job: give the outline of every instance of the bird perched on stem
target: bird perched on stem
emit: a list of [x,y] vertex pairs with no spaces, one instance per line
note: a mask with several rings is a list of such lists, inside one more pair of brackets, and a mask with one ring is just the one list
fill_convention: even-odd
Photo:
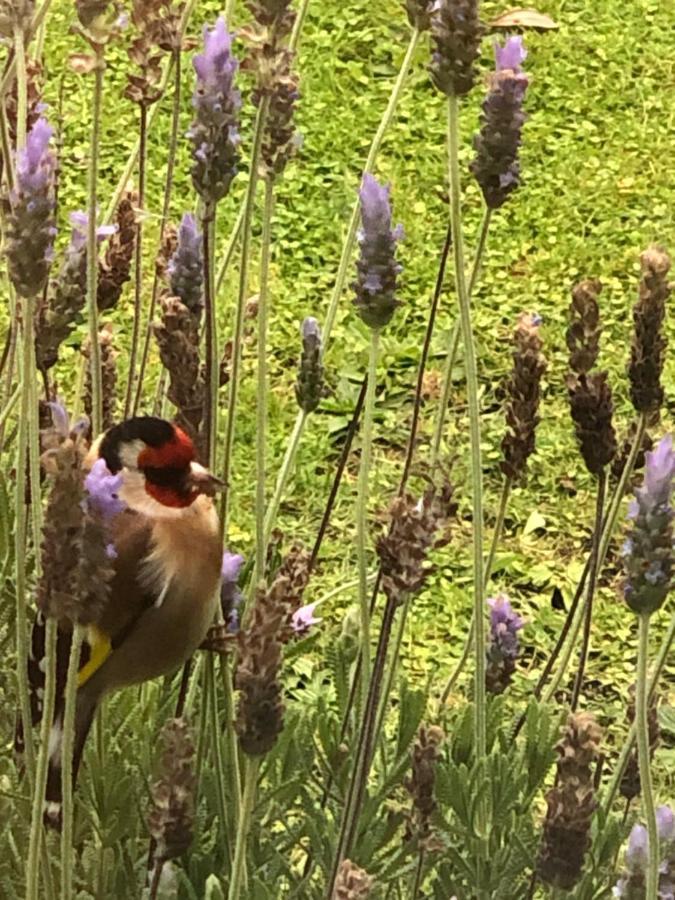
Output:
[[[109,692],[176,671],[201,644],[216,614],[223,554],[218,518],[211,496],[224,485],[198,463],[192,440],[176,425],[155,417],[136,417],[113,427],[94,443],[86,456],[76,433],[62,439],[54,454],[61,454],[46,516],[43,544],[43,573],[38,592],[38,614],[33,631],[29,668],[34,726],[40,719],[45,667],[43,663],[45,616],[54,616],[58,622],[56,711],[50,740],[45,812],[45,823],[59,828],[61,812],[61,753],[66,672],[74,623],[85,626],[86,636],[81,653],[76,702],[73,769],[75,777],[98,702]],[[58,513],[50,527],[50,507]],[[90,545],[98,533],[98,550]],[[95,557],[101,560],[100,567],[90,565]],[[88,555],[90,564],[81,576]],[[17,733],[21,750],[22,732]]]

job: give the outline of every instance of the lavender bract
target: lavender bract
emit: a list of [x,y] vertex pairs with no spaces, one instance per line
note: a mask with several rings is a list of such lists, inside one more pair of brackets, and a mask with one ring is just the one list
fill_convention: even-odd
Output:
[[357,279],[352,286],[356,294],[354,305],[365,324],[374,329],[380,329],[389,322],[396,308],[400,305],[396,297],[397,279],[403,268],[395,259],[397,241],[403,238],[403,227],[399,225],[392,229],[388,186],[380,185],[371,174],[366,173],[363,178],[360,194],[362,227],[358,236],[360,251],[357,267]]
[[178,232],[178,241],[176,250],[169,262],[168,267],[169,281],[172,294],[180,299],[187,308],[197,316],[201,315],[203,307],[203,265],[202,236],[198,229],[195,217],[187,212],[183,217]]
[[482,191],[487,207],[495,210],[504,204],[511,192],[517,189],[520,179],[520,166],[518,156],[522,130],[526,117],[522,107],[529,79],[520,67],[527,54],[520,37],[510,37],[503,47],[495,42],[496,71],[491,76],[488,93],[482,107],[481,127],[473,142],[476,156],[470,168]]
[[204,52],[194,57],[193,64],[198,79],[192,101],[195,112],[195,118],[188,134],[193,146],[193,164],[191,172],[195,187],[205,203],[215,204],[226,195],[237,172],[238,150],[240,139],[238,128],[238,114],[241,104],[241,96],[234,86],[234,79],[238,64],[231,52],[232,36],[228,33],[225,19],[219,16],[213,29],[204,28]]
[[17,154],[16,167],[16,185],[10,196],[11,211],[7,218],[7,253],[10,277],[18,294],[27,298],[35,297],[44,287],[53,257],[53,245],[56,232],[54,216],[54,178],[56,159],[49,145],[53,130],[44,117],[40,117],[27,135],[26,147]]
[[311,627],[321,622],[321,618],[315,617],[314,612],[318,603],[314,602],[301,607],[294,612],[291,619],[291,626],[295,635],[299,637],[304,636],[310,631]]
[[237,632],[239,625],[239,618],[238,609],[242,598],[237,583],[240,571],[244,561],[244,557],[238,554],[233,554],[226,550],[224,550],[221,571],[222,578],[221,589],[221,605],[223,616],[229,632]]
[[97,459],[84,479],[84,485],[88,503],[101,517],[107,523],[126,508],[126,504],[119,498],[119,491],[122,485],[122,474],[113,475],[109,470],[104,459]]
[[635,498],[631,503],[628,514],[633,526],[623,548],[626,577],[624,596],[630,608],[636,612],[649,614],[660,608],[666,598],[672,584],[673,568],[673,518],[675,513],[671,505],[671,498],[675,473],[675,452],[672,445],[672,437],[668,435],[662,439],[652,452],[646,454],[645,476],[643,486],[635,490]]
[[510,682],[514,671],[519,649],[518,631],[523,627],[523,620],[513,609],[509,598],[503,594],[487,600],[490,611],[489,643],[487,653],[486,686],[491,693],[502,693]]

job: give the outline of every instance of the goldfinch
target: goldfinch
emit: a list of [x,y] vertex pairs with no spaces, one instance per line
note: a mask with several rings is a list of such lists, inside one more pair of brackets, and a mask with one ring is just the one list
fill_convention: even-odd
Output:
[[[101,459],[112,476],[117,476],[119,505],[110,522],[114,571],[109,599],[96,626],[89,628],[81,659],[77,695],[73,768],[75,778],[89,729],[101,697],[112,691],[176,671],[202,643],[214,619],[219,592],[223,551],[217,514],[211,496],[222,484],[195,460],[195,448],[190,438],[176,425],[155,417],[134,417],[112,428],[93,444],[86,465],[92,469]],[[65,676],[70,644],[70,625],[59,623],[57,674],[57,706],[49,744],[49,769],[45,802],[45,823],[54,827],[61,826],[61,749]],[[44,617],[39,612],[33,630],[29,672],[33,725],[40,720],[43,685]]]

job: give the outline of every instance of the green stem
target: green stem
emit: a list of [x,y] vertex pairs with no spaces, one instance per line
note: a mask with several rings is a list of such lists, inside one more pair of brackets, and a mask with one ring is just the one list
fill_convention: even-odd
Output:
[[[512,485],[512,480],[506,476],[503,485],[493,535],[483,575],[484,590],[487,591],[498,546],[502,535],[505,516]],[[474,620],[472,615],[468,634],[460,657],[453,672],[447,682],[440,700],[440,708],[444,706],[451,692],[462,673],[472,649],[474,633]]]
[[0,431],[2,430],[8,417],[12,412],[14,408],[21,396],[22,389],[21,384],[18,384],[14,391],[5,404],[3,409],[0,412]]
[[88,169],[88,214],[86,276],[86,295],[89,330],[92,402],[92,433],[97,436],[102,430],[102,385],[101,354],[98,336],[98,317],[97,296],[98,262],[96,229],[98,165],[100,146],[100,130],[103,78],[105,63],[101,53],[97,53],[92,104],[92,117],[89,164]]
[[374,732],[377,735],[381,734],[385,715],[398,667],[402,642],[413,597],[412,593],[407,593],[401,612],[389,657],[386,675],[383,682]]
[[258,165],[265,126],[269,101],[267,97],[263,97],[258,107],[254,131],[251,155],[249,177],[245,201],[241,240],[241,259],[238,298],[236,310],[226,428],[224,446],[223,480],[227,486],[223,494],[221,517],[223,531],[227,536],[230,492],[230,477],[234,444],[236,417],[241,364],[243,327],[248,287],[248,274],[251,239],[251,226],[254,212],[258,174]]
[[229,236],[227,244],[216,275],[215,290],[217,297],[221,289],[235,251],[237,242],[240,236],[244,218],[245,210],[245,202],[240,207],[235,223]]
[[[603,812],[607,815],[613,804],[621,782],[629,756],[635,743],[636,731],[635,721],[629,731],[616,764],[612,778],[606,790],[602,804]],[[674,641],[675,641],[675,614],[672,614],[669,627],[663,639],[649,682],[649,699],[651,699],[658,686],[658,682]]]
[[302,0],[298,9],[289,42],[289,49],[292,53],[296,50],[301,32],[304,24],[309,4],[309,0]]
[[361,690],[364,710],[371,673],[370,622],[370,592],[368,588],[368,509],[369,481],[371,477],[371,468],[374,412],[377,381],[377,370],[380,334],[376,328],[371,331],[367,389],[364,408],[362,431],[362,443],[358,487],[356,514],[360,620],[361,668]]
[[16,27],[14,31],[14,47],[16,66],[17,104],[16,127],[16,150],[18,151],[24,148],[26,141],[27,97],[27,78],[23,29]]
[[218,403],[220,379],[220,366],[217,321],[214,290],[214,266],[213,243],[215,231],[216,204],[206,203],[204,209],[202,224],[203,228],[203,249],[205,323],[206,361],[206,404],[204,422],[204,440],[209,467],[214,470],[216,457],[216,439],[218,420]]
[[[169,216],[171,197],[173,186],[180,117],[181,91],[181,48],[175,50],[173,55],[174,65],[174,85],[167,167],[162,210],[159,228],[160,244],[163,239],[167,221]],[[132,414],[135,415],[140,404],[143,391],[144,382],[152,336],[152,324],[155,312],[159,290],[159,272],[155,270],[153,281],[148,319],[148,327],[146,331],[139,369],[138,384]]]
[[[442,395],[440,401],[432,439],[430,465],[433,473],[437,467],[440,455],[440,447],[443,435],[449,403],[452,384],[452,374],[455,365],[460,335],[460,321],[456,318],[451,332],[449,352],[446,356],[444,371],[442,378]],[[486,206],[481,224],[478,241],[469,278],[468,293],[470,302],[479,274],[486,247],[489,228],[491,222],[492,210]]]
[[571,705],[572,711],[576,711],[583,682],[585,668],[590,642],[593,602],[597,580],[598,571],[599,551],[602,529],[605,493],[607,476],[603,469],[598,476],[597,487],[596,510],[593,531],[593,540],[587,586],[587,594],[585,602],[584,628],[579,663],[572,692]]
[[62,822],[61,845],[61,900],[71,900],[73,893],[73,775],[72,769],[78,678],[80,655],[84,634],[83,626],[75,625],[71,643],[65,691],[65,701],[62,746]]
[[636,731],[643,812],[647,824],[648,838],[649,862],[646,874],[646,889],[645,900],[657,900],[659,872],[659,842],[651,774],[648,719],[648,702],[647,669],[649,653],[649,635],[650,613],[641,613],[638,618],[639,631],[635,704],[636,702]]
[[[365,174],[372,170],[384,136],[391,122],[420,37],[420,32],[415,27],[411,34],[408,46],[396,80],[392,88],[388,103],[372,141],[363,171]],[[359,224],[360,204],[357,198],[352,212],[343,246],[335,283],[331,296],[323,330],[324,348],[327,347],[334,324],[338,306],[344,287],[351,261],[351,256]]]
[[143,219],[145,198],[147,144],[147,118],[148,110],[146,104],[141,104],[139,110],[139,143],[138,166],[138,203],[139,213],[136,224],[135,260],[134,283],[134,300],[131,345],[129,359],[124,411],[125,420],[131,415],[132,406],[136,376],[136,370],[140,339],[142,309],[143,265]]
[[267,405],[268,385],[267,356],[267,342],[269,311],[269,281],[272,235],[272,220],[274,208],[274,180],[268,176],[264,181],[264,205],[262,229],[262,241],[257,322],[258,330],[257,351],[256,450],[256,485],[255,508],[256,536],[253,584],[258,585],[265,575],[266,543],[265,513],[266,491],[266,448],[268,409]]
[[293,430],[288,442],[284,458],[278,474],[273,495],[267,507],[264,529],[264,542],[266,548],[275,524],[282,498],[295,461],[300,440],[304,427],[307,414],[304,410],[300,410],[295,422]]
[[[8,61],[5,67],[0,84],[0,98],[4,98],[13,85],[16,69],[17,62],[16,53]],[[51,0],[45,0],[36,12],[27,31],[24,43],[29,42],[32,37],[40,27],[46,16],[51,5]]]
[[246,851],[254,807],[257,787],[257,780],[260,762],[258,757],[247,757],[241,815],[237,832],[235,855],[232,874],[228,894],[228,900],[239,900],[246,871]]
[[45,657],[46,667],[41,729],[40,734],[40,747],[37,760],[33,797],[27,867],[27,883],[26,900],[39,900],[39,870],[38,863],[43,835],[43,809],[48,769],[49,747],[49,737],[54,713],[55,701],[56,673],[55,663],[56,659],[57,623],[52,617],[46,620]]
[[[453,236],[455,276],[465,360],[471,455],[473,542],[474,609],[475,629],[474,732],[476,760],[479,766],[485,758],[486,750],[485,667],[486,638],[485,633],[485,614],[483,598],[483,543],[482,538],[483,516],[480,415],[477,367],[470,310],[470,298],[466,285],[461,213],[461,193],[459,159],[459,114],[458,97],[450,96],[448,103],[448,134],[449,168],[451,201],[450,208]],[[478,803],[479,832],[484,839],[485,814],[484,804]]]
[[220,661],[224,692],[225,739],[228,756],[230,783],[229,788],[229,797],[233,810],[233,831],[236,830],[241,815],[241,781],[239,761],[239,751],[236,733],[234,728],[235,718],[234,691],[231,666],[228,656],[223,656]]
[[215,680],[215,662],[214,655],[209,653],[205,663],[206,669],[206,697],[209,702],[210,720],[210,729],[215,756],[215,761],[219,826],[220,832],[223,837],[228,843],[228,856],[231,852],[229,839],[233,832],[227,797],[226,775],[222,749],[221,730],[218,711],[218,697]]
[[[21,394],[17,440],[15,517],[15,580],[16,602],[16,644],[17,684],[21,714],[27,768],[30,784],[34,784],[35,770],[35,752],[32,733],[28,678],[27,605],[28,601],[26,577],[27,566],[26,555],[27,509],[26,500],[28,448],[30,432],[29,420],[32,412],[31,391],[24,389]],[[33,346],[33,304],[25,297],[21,302],[22,321],[21,326],[22,339],[19,358],[21,384],[25,386],[34,374],[31,365]]]
[[14,189],[15,181],[15,164],[13,150],[11,143],[5,105],[4,102],[0,102],[0,144],[2,152],[3,174],[8,194]]

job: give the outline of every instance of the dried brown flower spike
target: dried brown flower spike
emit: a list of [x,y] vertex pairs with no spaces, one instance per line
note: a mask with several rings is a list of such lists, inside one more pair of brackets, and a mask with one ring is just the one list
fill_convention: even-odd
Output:
[[617,444],[612,420],[613,414],[613,398],[606,371],[590,372],[597,359],[600,328],[597,298],[601,289],[600,282],[587,280],[574,287],[571,308],[571,320],[567,333],[567,343],[570,350],[570,372],[566,378],[571,413],[582,456],[589,472],[598,476],[615,456]]
[[[117,372],[116,362],[118,354],[114,347],[112,326],[108,323],[99,333],[98,337],[101,357],[102,383],[102,398],[103,402],[102,415],[102,427],[105,431],[116,423],[116,402]],[[84,410],[91,421],[92,415],[92,401],[91,368],[87,366],[84,400]],[[90,359],[90,347],[88,339],[84,347],[85,356]]]
[[414,835],[423,840],[429,837],[431,830],[431,817],[436,808],[434,793],[436,763],[439,757],[440,748],[445,738],[443,731],[438,726],[421,726],[412,753],[412,774],[405,785],[412,798],[413,807],[410,838]]
[[120,297],[125,283],[129,281],[131,264],[134,253],[136,234],[135,207],[139,197],[133,192],[127,192],[119,202],[115,216],[117,230],[110,240],[103,260],[99,262],[97,304],[100,311],[109,310],[116,305]]
[[409,494],[394,500],[390,507],[391,525],[389,533],[378,540],[377,550],[382,570],[382,587],[388,599],[398,604],[403,602],[407,594],[419,591],[432,571],[426,560],[430,551],[447,543],[446,531],[449,518],[456,512],[456,505],[453,500],[453,487],[447,483],[438,491],[431,486],[418,501]]
[[665,305],[671,291],[667,278],[671,263],[668,253],[657,247],[650,247],[641,254],[642,276],[639,287],[639,296],[633,310],[634,330],[629,367],[630,391],[631,400],[636,410],[643,413],[656,414],[663,403],[664,393],[661,384],[661,375],[665,359],[666,341],[662,328],[665,315]]
[[546,883],[569,891],[580,878],[590,841],[589,835],[592,817],[596,807],[593,767],[598,758],[602,732],[593,714],[583,712],[569,715],[561,739],[556,748],[559,755],[556,785],[546,794],[547,808],[543,839],[538,861],[537,871],[540,878]]
[[535,447],[535,434],[539,419],[538,413],[541,391],[540,382],[546,368],[546,360],[542,353],[542,341],[539,333],[540,317],[524,313],[520,316],[514,335],[513,367],[507,390],[508,396],[506,411],[507,432],[502,442],[503,459],[500,467],[505,476],[515,481],[524,475],[527,462]]
[[149,830],[156,843],[154,861],[160,863],[178,857],[188,849],[192,841],[195,807],[196,778],[193,769],[195,750],[189,727],[183,718],[168,720],[162,729],[161,740],[163,747],[159,778],[151,790],[152,804],[148,817]]
[[273,747],[283,727],[284,708],[279,677],[282,646],[279,636],[282,625],[286,617],[286,606],[263,589],[258,592],[248,626],[239,633],[239,660],[235,677],[235,687],[240,691],[235,726],[242,750],[252,756],[264,755]]
[[332,900],[365,900],[369,897],[373,884],[373,878],[362,869],[346,858],[340,865],[337,875]]

